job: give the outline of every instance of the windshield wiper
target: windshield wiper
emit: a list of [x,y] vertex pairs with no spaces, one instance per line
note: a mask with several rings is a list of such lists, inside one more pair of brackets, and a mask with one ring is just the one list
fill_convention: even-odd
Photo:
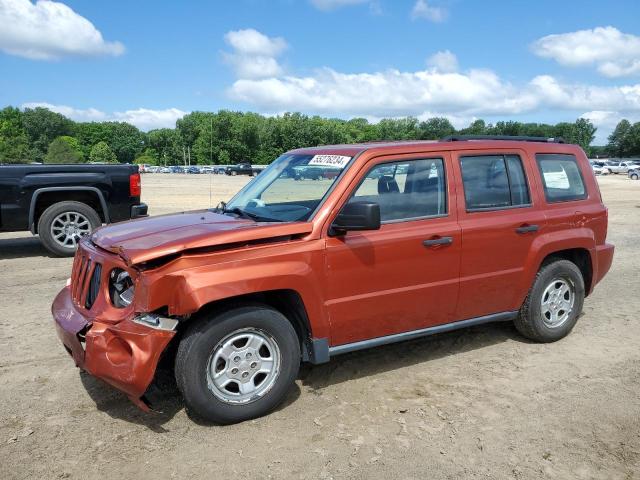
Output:
[[221,213],[230,213],[235,214],[242,218],[245,218],[253,220],[256,222],[282,222],[282,220],[274,218],[266,217],[244,210],[238,207],[233,207],[229,209],[225,208]]
[[235,214],[240,217],[250,219],[256,221],[257,221],[261,218],[257,215],[252,213],[250,213],[238,207],[235,207],[228,209],[226,207],[223,209],[223,213],[230,213]]

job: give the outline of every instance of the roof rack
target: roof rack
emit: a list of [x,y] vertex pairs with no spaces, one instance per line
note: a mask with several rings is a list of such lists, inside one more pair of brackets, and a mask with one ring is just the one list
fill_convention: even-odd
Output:
[[514,141],[541,142],[546,143],[565,143],[564,139],[560,137],[550,138],[545,137],[527,136],[490,135],[452,135],[443,138],[439,141],[445,142],[452,141],[485,140]]

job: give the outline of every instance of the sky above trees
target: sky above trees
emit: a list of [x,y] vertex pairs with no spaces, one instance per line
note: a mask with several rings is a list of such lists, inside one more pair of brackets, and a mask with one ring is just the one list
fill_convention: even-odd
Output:
[[468,0],[257,0],[169,2],[113,0],[109,2],[0,0],[0,98],[0,106],[47,107],[77,121],[126,121],[143,130],[175,126],[176,121],[190,111],[228,109],[275,115],[290,111],[347,119],[361,116],[374,123],[385,117],[447,118],[458,129],[481,117],[490,123],[509,120],[553,124],[587,117],[598,129],[595,144],[603,144],[621,119],[640,120],[640,5],[636,0],[599,2],[540,0],[536,2],[480,2]]

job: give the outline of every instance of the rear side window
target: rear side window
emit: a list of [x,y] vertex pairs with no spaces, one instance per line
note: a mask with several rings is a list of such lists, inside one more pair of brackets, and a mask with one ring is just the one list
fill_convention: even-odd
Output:
[[468,211],[479,211],[530,205],[529,191],[525,174],[520,157],[516,155],[485,155],[483,156],[469,156],[461,157],[460,161],[464,188],[466,207]]
[[546,199],[548,203],[579,200],[586,198],[586,191],[582,177],[575,156],[570,154],[537,154],[536,158],[542,179]]

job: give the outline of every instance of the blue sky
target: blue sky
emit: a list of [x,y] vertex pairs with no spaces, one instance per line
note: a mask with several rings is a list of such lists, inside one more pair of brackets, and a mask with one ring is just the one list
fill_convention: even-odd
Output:
[[549,122],[570,121],[585,115],[599,127],[598,143],[602,143],[619,118],[640,119],[640,2],[415,0],[350,0],[116,1],[69,0],[64,2],[0,0],[0,105],[28,106],[41,103],[79,120],[122,119],[146,129],[172,125],[184,112],[225,108],[273,114],[291,111],[345,118],[363,116],[373,121],[385,116],[447,116],[460,128],[476,118]]

